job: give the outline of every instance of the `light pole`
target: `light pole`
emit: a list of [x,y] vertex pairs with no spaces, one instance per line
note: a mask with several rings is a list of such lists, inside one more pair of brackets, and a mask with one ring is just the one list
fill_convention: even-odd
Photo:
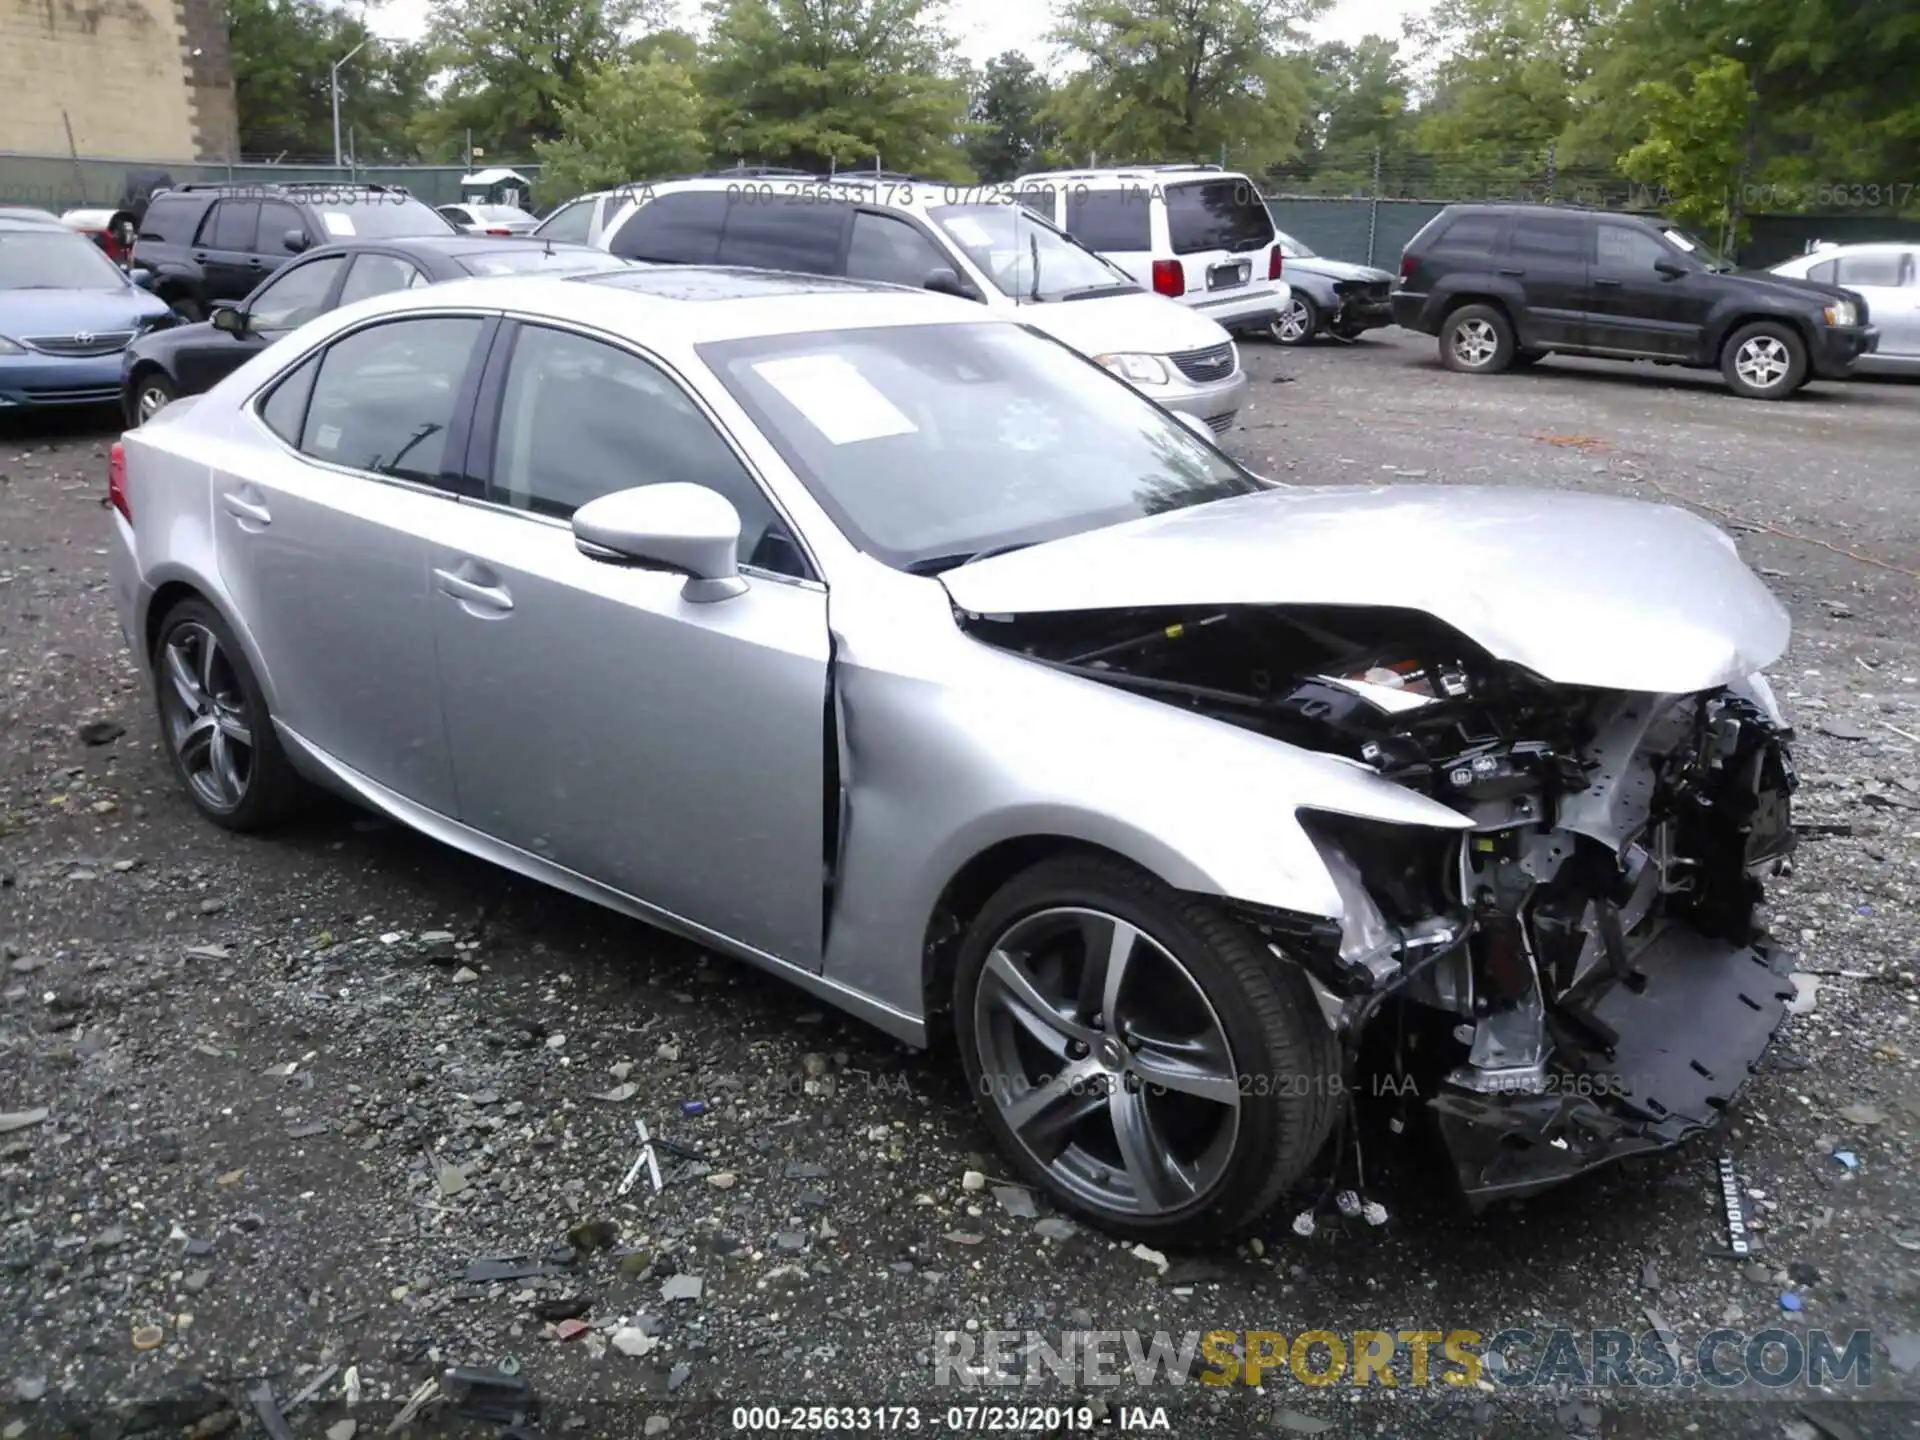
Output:
[[343,167],[343,157],[340,115],[340,91],[338,77],[340,69],[368,44],[370,40],[363,40],[332,65],[330,71],[330,86],[332,109],[332,123],[334,147],[334,161],[336,169]]

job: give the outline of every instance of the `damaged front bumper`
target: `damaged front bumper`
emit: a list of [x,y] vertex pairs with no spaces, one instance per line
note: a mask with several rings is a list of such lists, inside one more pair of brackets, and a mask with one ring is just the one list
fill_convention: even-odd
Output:
[[1792,996],[1790,957],[1766,939],[1744,947],[1713,941],[1679,926],[1669,928],[1636,955],[1626,976],[1612,977],[1586,1007],[1586,1017],[1612,1036],[1610,1045],[1584,1027],[1562,1032],[1536,1093],[1473,1090],[1449,1082],[1429,1101],[1466,1198],[1476,1210],[1498,1199],[1524,1197],[1626,1156],[1667,1149],[1716,1124],[1759,1064]]

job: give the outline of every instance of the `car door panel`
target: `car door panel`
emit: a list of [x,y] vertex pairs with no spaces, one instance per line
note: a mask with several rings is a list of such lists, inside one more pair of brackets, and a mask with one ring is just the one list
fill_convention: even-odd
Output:
[[259,201],[225,198],[216,202],[203,221],[191,256],[203,269],[203,298],[207,300],[240,299],[247,295],[262,278],[261,269],[250,264],[260,208]]
[[684,576],[589,559],[562,522],[482,506],[463,506],[430,546],[437,591],[434,620],[448,734],[458,778],[461,820],[476,830],[783,960],[818,969],[823,922],[824,714],[828,664],[826,596],[818,587],[759,579],[735,599],[701,605],[683,600]]
[[1582,346],[1588,343],[1587,315],[1588,273],[1586,228],[1579,218],[1544,214],[1515,217],[1503,252],[1496,256],[1496,271],[1502,278],[1518,286],[1525,302],[1515,320],[1520,344],[1531,347]]
[[1605,352],[1687,360],[1698,355],[1716,298],[1708,273],[1692,267],[1680,274],[1666,274],[1655,268],[1657,263],[1684,264],[1684,259],[1647,230],[1637,225],[1602,219],[1596,224],[1592,287],[1588,302],[1591,345]]
[[[484,352],[490,321],[432,317],[373,327],[341,340],[322,357],[310,400],[295,409],[298,443],[276,434],[259,415],[244,415],[228,458],[214,467],[216,556],[224,582],[274,677],[279,720],[327,755],[416,804],[450,815],[458,805],[439,696],[428,544],[458,507],[454,494],[403,474],[398,458],[426,415],[457,415],[471,404],[473,362],[460,357]],[[448,435],[447,454],[463,453],[464,433]],[[380,456],[394,460],[388,475],[369,473]],[[404,367],[409,342],[418,362],[411,376]],[[448,383],[435,384],[434,364]]]

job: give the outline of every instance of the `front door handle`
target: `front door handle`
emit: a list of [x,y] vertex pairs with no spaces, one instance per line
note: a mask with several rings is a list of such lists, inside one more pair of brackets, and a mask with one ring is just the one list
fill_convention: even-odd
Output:
[[242,528],[252,527],[263,528],[271,523],[271,512],[263,505],[248,499],[244,494],[227,492],[222,495],[222,503],[227,512],[242,522]]
[[468,578],[453,570],[435,569],[432,573],[441,592],[459,601],[465,606],[496,614],[504,614],[513,610],[513,602],[509,591],[503,586],[486,584]]
[[209,252],[198,251],[193,253],[193,258],[196,262],[205,263],[211,258]]
[[1517,277],[1524,276],[1526,272],[1524,268],[1518,267],[1503,267],[1498,270],[1499,275]]
[[1592,283],[1598,288],[1620,288],[1623,282],[1617,279],[1613,279],[1597,278]]

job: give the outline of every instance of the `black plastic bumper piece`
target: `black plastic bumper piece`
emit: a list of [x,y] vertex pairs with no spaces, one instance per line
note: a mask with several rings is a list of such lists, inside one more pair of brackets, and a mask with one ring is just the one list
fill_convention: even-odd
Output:
[[[1546,1094],[1483,1094],[1447,1084],[1431,1102],[1465,1197],[1475,1211],[1494,1201],[1535,1193],[1617,1159],[1672,1147],[1716,1124],[1760,1062],[1793,994],[1790,956],[1767,940],[1740,948],[1673,925],[1633,957],[1629,970],[1585,997],[1581,1010],[1599,1024],[1561,1031]],[[1597,1048],[1593,1035],[1611,1035],[1610,1049]]]

